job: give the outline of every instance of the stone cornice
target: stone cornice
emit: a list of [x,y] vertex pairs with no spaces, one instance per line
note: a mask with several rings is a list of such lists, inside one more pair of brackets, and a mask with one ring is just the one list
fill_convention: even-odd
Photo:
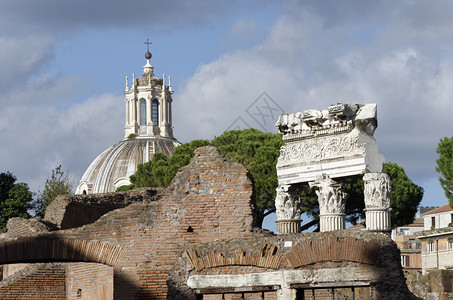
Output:
[[446,228],[442,228],[430,230],[425,230],[420,232],[416,232],[415,235],[416,235],[418,239],[422,239],[427,238],[439,236],[449,234],[453,234],[453,227],[444,227]]

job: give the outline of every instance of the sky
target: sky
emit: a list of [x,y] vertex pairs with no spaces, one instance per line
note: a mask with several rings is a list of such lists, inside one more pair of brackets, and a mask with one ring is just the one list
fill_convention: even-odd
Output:
[[453,32],[453,1],[365,1],[359,0],[295,1],[240,0],[220,1],[151,1],[147,0],[119,1],[2,0],[0,7],[0,172],[11,171],[19,181],[28,183],[33,192],[41,191],[53,168],[60,166],[68,172],[75,186],[96,156],[124,137],[125,108],[124,103],[125,76],[140,75],[145,64],[146,38],[151,41],[150,49],[155,76],[162,77],[163,73],[172,77],[174,135],[181,143],[197,139],[211,139],[230,129],[253,127],[266,131],[277,132],[273,126],[279,114],[315,109],[325,109],[333,103],[378,103],[378,127],[374,136],[385,159],[403,166],[410,180],[426,189],[422,205],[442,205],[447,203],[436,172],[436,148],[440,138],[453,136]]

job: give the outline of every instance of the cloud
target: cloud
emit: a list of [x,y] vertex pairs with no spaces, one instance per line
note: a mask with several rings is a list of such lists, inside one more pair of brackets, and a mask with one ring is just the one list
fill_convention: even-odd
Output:
[[[1,171],[9,169],[32,186],[42,185],[52,169],[61,163],[78,179],[91,161],[101,152],[121,138],[124,119],[122,97],[101,92],[89,98],[89,84],[82,74],[61,74],[48,68],[55,58],[55,45],[83,32],[114,32],[120,36],[130,29],[158,34],[175,33],[191,28],[213,28],[222,24],[231,24],[225,35],[207,39],[206,43],[240,43],[242,47],[226,47],[239,50],[225,53],[199,66],[195,73],[176,89],[173,102],[175,134],[182,142],[198,138],[210,139],[226,130],[236,120],[240,119],[253,126],[255,121],[246,113],[248,109],[264,91],[286,112],[325,108],[335,102],[357,103],[378,102],[379,127],[375,135],[381,152],[390,160],[403,166],[412,178],[428,182],[437,175],[434,171],[437,141],[444,136],[451,136],[449,112],[453,111],[453,95],[452,20],[448,14],[453,4],[447,0],[433,3],[408,1],[288,1],[282,4],[280,16],[275,23],[265,27],[262,22],[241,14],[236,22],[230,22],[242,8],[252,9],[254,5],[267,5],[253,1],[245,6],[241,2],[165,1],[150,5],[148,1],[110,1],[108,5],[99,0],[88,2],[64,2],[53,0],[34,2],[17,0],[0,2],[0,62],[2,66],[0,110],[0,159]],[[176,35],[189,43],[195,40],[199,45],[190,44],[190,50],[204,47],[204,36],[190,37]],[[203,54],[183,53],[179,60],[193,59]],[[23,159],[27,164],[16,163]],[[119,65],[111,64],[113,70]]]
[[1,103],[8,103],[0,112],[0,135],[2,139],[0,146],[0,152],[2,171],[10,170],[21,181],[26,181],[30,186],[32,190],[37,191],[40,185],[41,189],[51,170],[61,164],[65,170],[70,170],[74,181],[78,181],[91,160],[116,141],[120,141],[123,124],[123,98],[109,94],[100,95],[72,105],[63,110],[50,101],[64,98],[69,91],[76,91],[82,81],[77,77],[66,77],[60,78],[50,77],[46,79],[41,78],[35,79],[42,84],[32,82],[19,92],[7,97],[3,96],[0,99]]
[[39,185],[43,185],[51,170],[62,163],[64,169],[69,169],[77,182],[91,161],[104,150],[123,137],[124,116],[123,97],[104,93],[87,99],[86,95],[91,86],[85,78],[78,74],[67,74],[67,70],[50,71],[51,64],[55,59],[56,47],[62,40],[67,41],[76,35],[91,30],[123,30],[131,28],[151,32],[168,32],[189,27],[200,27],[223,18],[227,12],[237,9],[237,1],[218,3],[202,1],[167,1],[152,3],[144,0],[127,3],[123,1],[110,1],[107,6],[104,1],[76,2],[65,2],[50,0],[43,0],[38,3],[19,0],[0,2],[0,63],[2,67],[0,104],[2,108],[0,112],[0,160],[1,172],[11,170],[20,180],[28,182],[34,192]]
[[[436,156],[435,149],[440,138],[451,135],[449,112],[453,111],[453,91],[450,84],[453,80],[452,55],[426,46],[426,35],[401,36],[399,40],[381,38],[387,34],[392,35],[393,28],[385,26],[375,27],[374,23],[382,18],[396,24],[400,34],[413,32],[411,18],[404,10],[410,4],[406,2],[396,8],[396,13],[385,15],[388,8],[368,6],[370,18],[361,17],[357,20],[341,15],[348,7],[337,5],[332,8],[310,2],[310,5],[301,7],[281,16],[270,32],[268,38],[260,44],[248,49],[229,53],[212,62],[201,66],[178,94],[178,100],[182,102],[177,120],[181,120],[175,130],[185,136],[210,138],[221,133],[221,129],[226,127],[239,116],[244,116],[244,110],[264,90],[288,112],[314,108],[322,109],[335,102],[353,103],[378,102],[379,127],[375,134],[381,151],[387,159],[403,166],[411,178],[420,181],[437,176],[434,169]],[[357,39],[365,28],[372,29],[373,39]],[[182,112],[193,121],[189,128],[183,128],[182,123],[186,121]],[[450,22],[444,17],[444,22],[440,22],[441,33]],[[422,13],[424,6],[416,5],[411,8]],[[366,7],[360,6],[354,13],[358,13]],[[333,17],[332,23],[326,23],[329,17]]]
[[25,36],[17,38],[7,37],[0,37],[0,62],[2,69],[2,76],[0,76],[0,88],[3,92],[7,92],[17,87],[22,86],[26,83],[29,78],[37,74],[41,69],[45,65],[53,58],[53,54],[52,50],[53,44],[53,39],[46,36]]
[[[1,32],[10,36],[21,35],[28,33],[44,32],[54,35],[71,34],[75,31],[90,28],[95,28],[99,30],[115,28],[120,29],[146,27],[148,31],[155,32],[160,29],[166,31],[178,28],[203,26],[212,22],[214,15],[217,20],[233,10],[239,5],[239,1],[215,2],[198,0],[189,2],[180,0],[151,2],[146,0],[138,0],[131,3],[117,0],[106,2],[101,0],[87,1],[71,1],[43,0],[38,2],[22,0],[7,0],[0,3],[0,28],[8,28],[8,32]],[[15,23],[19,26],[10,26]]]

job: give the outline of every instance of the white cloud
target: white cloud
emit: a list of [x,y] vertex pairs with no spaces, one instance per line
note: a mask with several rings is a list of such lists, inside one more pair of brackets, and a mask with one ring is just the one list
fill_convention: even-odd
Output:
[[0,64],[2,67],[2,75],[0,78],[0,88],[3,94],[19,86],[23,86],[29,78],[39,73],[42,67],[49,62],[52,56],[53,39],[48,36],[36,36],[28,35],[21,37],[2,37],[0,32]]
[[[175,136],[183,141],[220,135],[238,116],[253,124],[245,110],[265,91],[287,112],[324,107],[336,102],[378,102],[379,125],[376,136],[381,152],[390,160],[403,165],[410,176],[432,182],[429,178],[437,177],[434,171],[437,141],[444,136],[451,136],[450,113],[453,109],[453,89],[452,20],[449,15],[450,1],[426,2],[402,1],[289,1],[284,4],[281,16],[270,29],[261,27],[261,23],[242,14],[225,36],[207,40],[206,43],[242,43],[242,50],[220,55],[216,60],[203,64],[174,95],[174,114]],[[42,185],[51,170],[60,163],[78,179],[95,156],[122,137],[124,118],[122,96],[103,94],[87,99],[86,79],[80,74],[54,74],[47,69],[54,56],[54,47],[60,38],[79,34],[85,30],[120,30],[123,35],[126,28],[176,33],[181,28],[217,25],[242,6],[237,2],[213,3],[201,2],[168,1],[153,5],[152,13],[147,9],[148,1],[138,2],[124,10],[124,2],[114,0],[107,9],[102,1],[72,4],[49,0],[34,3],[15,0],[1,2],[0,7],[0,62],[2,68],[0,105],[0,172],[9,170],[33,186]],[[185,59],[195,59],[193,53],[183,53]],[[248,9],[262,2],[254,2]]]
[[[0,133],[2,140],[0,147],[0,163],[3,171],[10,170],[21,181],[26,181],[35,192],[40,185],[42,187],[51,170],[61,164],[65,170],[70,170],[71,175],[78,179],[94,158],[109,146],[122,138],[123,114],[123,97],[107,94],[91,98],[83,102],[74,104],[65,109],[58,109],[56,104],[50,105],[49,101],[39,101],[43,99],[59,99],[64,98],[66,93],[74,88],[70,86],[71,78],[57,78],[53,84],[37,89],[32,83],[27,89],[12,95],[14,100],[0,112]],[[78,80],[73,80],[75,86],[79,86]],[[1,98],[2,102],[12,98]]]
[[[305,11],[298,12],[306,18],[296,18],[284,14],[271,31],[267,40],[253,48],[224,55],[215,61],[200,67],[178,95],[181,104],[180,122],[175,130],[185,136],[210,138],[217,134],[238,116],[244,116],[244,109],[263,91],[267,91],[286,111],[298,111],[313,108],[324,108],[328,105],[337,102],[355,103],[378,102],[379,126],[376,136],[380,149],[387,159],[402,165],[416,182],[437,176],[434,170],[436,157],[435,148],[439,139],[452,134],[449,124],[450,113],[453,109],[453,89],[451,85],[453,74],[450,56],[426,48],[423,43],[419,44],[413,41],[409,47],[404,37],[398,42],[378,39],[359,46],[354,41],[348,40],[352,24],[339,22],[336,27],[323,26],[323,18],[307,15]],[[378,35],[385,35],[393,30],[384,26],[376,29]],[[183,116],[190,116],[193,125],[188,128],[180,129],[187,119]],[[401,32],[409,31],[408,23],[398,24]],[[368,26],[367,20],[363,18],[357,26]]]

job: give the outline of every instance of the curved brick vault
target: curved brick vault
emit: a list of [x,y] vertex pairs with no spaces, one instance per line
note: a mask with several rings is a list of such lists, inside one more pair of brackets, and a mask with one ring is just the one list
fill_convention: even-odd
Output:
[[0,242],[0,264],[18,263],[55,262],[96,262],[114,267],[118,265],[121,259],[123,252],[123,248],[119,246],[99,241],[89,241],[78,239],[37,238],[24,238]]

